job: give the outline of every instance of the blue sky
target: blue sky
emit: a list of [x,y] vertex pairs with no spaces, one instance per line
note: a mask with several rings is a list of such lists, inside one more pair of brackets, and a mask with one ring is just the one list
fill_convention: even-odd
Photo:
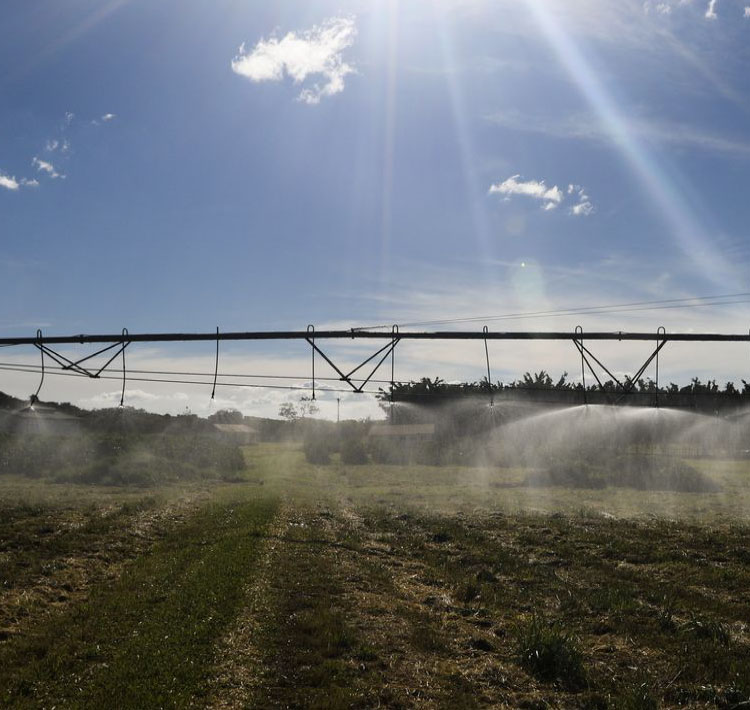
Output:
[[[465,0],[355,2],[144,0],[5,1],[0,12],[0,330],[4,335],[84,332],[290,328],[398,323],[748,292],[750,131],[750,1]],[[653,328],[746,331],[747,305],[489,322],[498,328]],[[404,355],[403,373],[472,377],[474,361],[453,345]],[[237,364],[287,366],[295,376],[309,359],[299,348],[236,350]],[[497,373],[518,376],[531,364],[555,371],[574,368],[554,348],[532,353],[518,348]],[[150,361],[202,365],[202,353],[184,348],[143,353]],[[87,403],[101,403],[111,392],[60,385],[51,394]],[[715,369],[716,351],[699,362],[693,353],[675,359],[674,374]],[[721,357],[722,376],[739,379],[747,353]],[[177,404],[151,400],[144,384],[142,405],[165,409],[193,401],[181,392]],[[32,378],[1,381],[0,390],[26,392]],[[254,399],[232,401],[251,412]]]

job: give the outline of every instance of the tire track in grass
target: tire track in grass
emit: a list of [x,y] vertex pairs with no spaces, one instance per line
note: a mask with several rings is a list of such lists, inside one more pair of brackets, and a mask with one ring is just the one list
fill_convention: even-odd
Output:
[[513,689],[528,683],[504,663],[496,647],[499,640],[488,632],[484,619],[474,614],[466,615],[451,597],[451,590],[437,578],[413,543],[411,537],[420,538],[423,533],[413,516],[397,516],[408,519],[406,539],[401,535],[393,536],[393,523],[401,528],[400,520],[394,520],[392,511],[372,509],[363,517],[352,511],[348,512],[352,524],[361,534],[363,552],[367,555],[370,574],[383,579],[388,595],[369,589],[353,589],[358,609],[364,610],[373,643],[388,655],[380,698],[386,707],[429,708],[516,707]]
[[259,554],[259,561],[252,579],[245,586],[243,593],[243,608],[229,629],[220,637],[215,646],[213,675],[208,685],[208,695],[206,707],[215,710],[252,707],[252,699],[259,691],[261,680],[268,674],[261,642],[262,620],[270,617],[271,582],[279,563],[281,540],[289,526],[291,511],[289,504],[283,504],[275,518],[269,526]]
[[197,508],[198,502],[188,498],[160,505],[156,498],[148,497],[141,500],[126,502],[118,507],[57,510],[40,507],[29,510],[13,510],[0,528],[0,644],[18,634],[24,634],[51,615],[62,613],[70,606],[84,601],[93,586],[112,583],[132,560],[145,552],[170,529],[174,529]]
[[263,534],[276,513],[279,504],[269,500],[211,504],[201,509],[177,530],[171,532],[147,554],[136,560],[112,586],[94,589],[88,601],[0,649],[0,702],[7,707],[141,708],[203,706],[216,640],[238,612],[247,578],[253,574]]
[[219,668],[217,690],[209,706],[213,708],[323,708],[327,709],[377,707],[381,677],[373,661],[381,655],[370,647],[358,624],[358,610],[353,609],[347,587],[352,571],[363,584],[377,584],[358,566],[358,541],[338,513],[328,508],[299,505],[286,508],[273,530],[258,585],[250,590],[246,609],[218,646],[234,656]]
[[[348,509],[299,508],[287,512],[277,543],[269,547],[268,576],[252,593],[260,596],[251,601],[237,626],[227,636],[233,659],[226,665],[233,667],[211,707],[314,708],[466,708],[478,706],[471,678],[475,673],[483,677],[483,699],[488,698],[487,688],[504,682],[496,663],[483,650],[470,647],[477,637],[474,625],[430,608],[422,599],[428,589],[415,580],[421,567],[419,561],[379,543],[379,530]],[[502,694],[489,692],[492,699],[502,704]]]

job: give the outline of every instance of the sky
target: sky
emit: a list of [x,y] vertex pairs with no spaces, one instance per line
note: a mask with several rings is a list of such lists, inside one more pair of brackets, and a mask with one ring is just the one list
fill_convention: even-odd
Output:
[[[6,0],[0,9],[0,336],[119,332],[274,330],[422,323],[411,328],[641,330],[747,332],[750,283],[750,0],[391,0],[371,1],[131,0]],[[266,416],[305,391],[222,387],[213,403],[208,388],[129,382],[127,403],[159,411],[206,413],[223,405]],[[399,344],[397,379],[425,376],[477,380],[486,372],[483,346],[464,343]],[[294,387],[309,385],[310,347],[296,343],[227,345],[221,352],[221,372],[283,374]],[[750,349],[746,346],[668,346],[662,354],[664,376],[749,379]],[[513,380],[528,370],[581,372],[573,345],[505,343],[491,346],[494,379]],[[213,372],[215,352],[205,345],[128,348],[128,368]],[[100,407],[120,403],[119,382],[48,377],[41,397]],[[320,391],[321,416],[335,417],[335,398],[341,396],[342,416],[379,416],[372,397]],[[602,345],[602,354],[618,372],[634,372],[650,348]],[[38,375],[0,371],[0,389],[25,398],[38,385]],[[352,367],[379,345],[330,345],[330,351]],[[2,362],[40,363],[35,348],[3,350]],[[670,300],[644,309],[599,307]],[[434,326],[430,321],[476,319]]]

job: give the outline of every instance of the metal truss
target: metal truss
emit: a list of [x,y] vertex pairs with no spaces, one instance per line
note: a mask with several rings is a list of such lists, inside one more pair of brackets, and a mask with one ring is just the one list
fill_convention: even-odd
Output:
[[[666,333],[664,327],[659,327],[656,334],[658,343],[654,350],[640,367],[634,376],[622,382],[593,354],[589,348],[584,345],[584,334],[579,325],[575,332],[577,337],[573,338],[573,343],[581,356],[581,366],[584,402],[586,402],[585,372],[587,367],[595,379],[600,388],[611,404],[618,404],[629,394],[631,394],[648,366],[656,359],[655,398],[658,406],[658,358],[660,352],[667,342]],[[602,382],[597,371],[592,364],[593,360],[616,384],[615,392],[608,391]]]
[[[126,379],[125,351],[130,343],[127,327],[123,329],[118,340],[84,357],[74,361],[50,347],[43,337],[41,330],[37,330],[37,335],[32,344],[39,350],[41,357],[41,377],[39,385],[36,391],[31,397],[31,405],[36,402],[44,382],[45,374],[45,355],[58,364],[63,371],[70,371],[97,380],[118,356],[122,356],[122,370],[123,380],[120,406],[124,404],[124,398]],[[104,364],[97,368],[86,367],[81,364],[91,360],[96,357],[114,350],[114,351]]]
[[[122,357],[122,402],[124,398],[126,375],[125,350],[134,343],[152,343],[216,341],[216,358],[211,398],[215,395],[219,370],[219,342],[224,341],[258,341],[303,340],[311,346],[312,399],[315,399],[315,369],[316,355],[320,356],[354,392],[361,393],[387,359],[391,358],[391,398],[395,382],[395,349],[402,340],[438,340],[467,341],[480,340],[484,342],[487,365],[487,385],[491,404],[493,397],[488,341],[571,341],[580,355],[584,399],[586,395],[585,377],[587,369],[611,403],[616,404],[633,391],[648,366],[656,360],[656,402],[658,406],[659,354],[668,342],[750,342],[750,334],[688,333],[667,333],[662,326],[654,332],[597,331],[585,334],[580,325],[573,331],[490,331],[485,325],[482,331],[425,331],[400,332],[397,324],[389,331],[357,329],[317,331],[312,324],[303,331],[248,331],[199,333],[131,333],[125,328],[118,334],[100,334],[44,337],[40,329],[34,337],[0,337],[0,347],[29,345],[37,348],[41,355],[41,380],[31,402],[36,401],[44,381],[46,356],[55,362],[62,370],[95,379],[99,378],[118,357]],[[649,341],[655,343],[655,348],[633,376],[621,381],[592,351],[586,342],[597,341]],[[383,340],[388,341],[351,370],[345,371],[320,346],[321,340]],[[53,346],[86,344],[105,345],[92,353],[74,360],[57,351]],[[615,392],[608,390],[600,377],[597,367],[616,384]],[[363,368],[374,361],[373,366],[365,377],[353,377]],[[91,362],[100,355],[108,357],[102,366],[92,366]]]

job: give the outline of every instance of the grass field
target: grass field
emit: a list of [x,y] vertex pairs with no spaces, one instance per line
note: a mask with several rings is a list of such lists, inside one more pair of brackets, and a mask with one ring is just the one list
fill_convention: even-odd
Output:
[[298,445],[260,445],[247,448],[244,482],[151,489],[58,485],[24,479],[0,479],[0,704],[7,707],[422,708],[749,708],[750,702],[750,559],[748,462],[691,461],[720,485],[717,493],[673,493],[612,489],[528,488],[523,470],[416,466],[344,466],[335,458],[327,467],[307,464]]

